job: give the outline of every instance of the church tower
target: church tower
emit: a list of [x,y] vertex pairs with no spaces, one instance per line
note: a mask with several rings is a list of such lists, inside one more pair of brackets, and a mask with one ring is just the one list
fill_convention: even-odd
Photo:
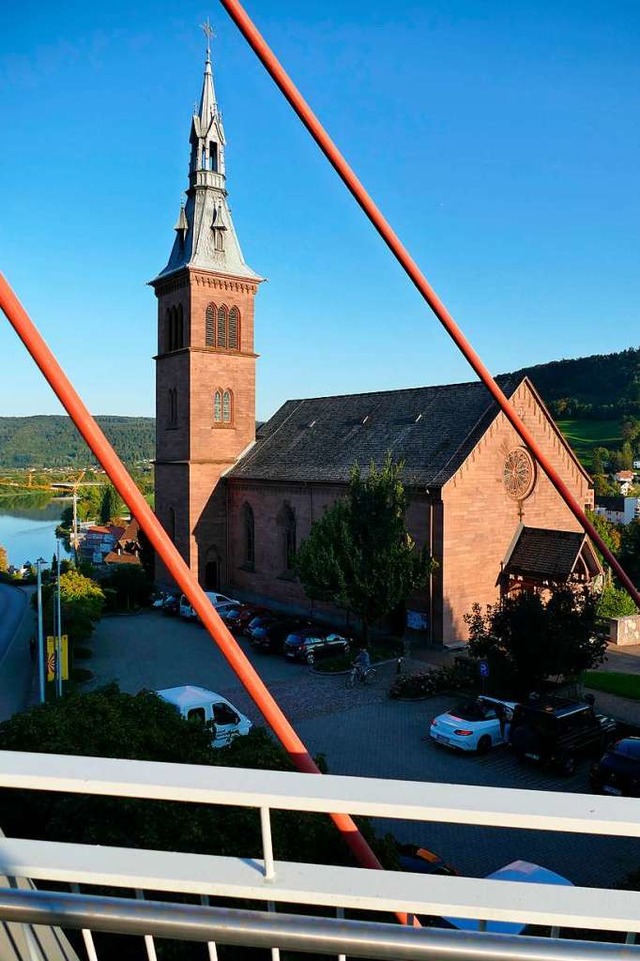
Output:
[[[152,283],[158,302],[158,340],[156,362],[156,436],[155,513],[202,585],[214,589],[230,580],[226,565],[226,498],[218,481],[255,439],[255,398],[254,299],[261,279],[244,261],[227,202],[224,129],[214,90],[209,43],[211,32],[207,24],[207,52],[199,110],[191,117],[189,185],[175,228],[176,236],[168,263]],[[160,568],[156,576],[161,581],[167,574]]]

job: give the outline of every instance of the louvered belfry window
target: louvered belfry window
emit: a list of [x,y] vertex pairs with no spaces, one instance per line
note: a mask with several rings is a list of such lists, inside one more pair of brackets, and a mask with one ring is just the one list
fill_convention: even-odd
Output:
[[235,306],[230,309],[229,315],[228,346],[231,349],[238,349],[239,345],[239,309]]
[[215,304],[211,303],[207,307],[206,311],[205,334],[205,345],[208,347],[215,347],[216,343],[215,330],[215,323],[217,310]]
[[225,348],[228,346],[227,335],[228,314],[226,306],[221,306],[218,310],[217,342],[217,346]]

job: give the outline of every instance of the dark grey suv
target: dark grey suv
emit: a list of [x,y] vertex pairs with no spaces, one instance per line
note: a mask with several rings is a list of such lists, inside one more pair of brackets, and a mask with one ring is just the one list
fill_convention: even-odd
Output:
[[576,760],[582,756],[599,756],[615,735],[616,723],[612,718],[596,713],[591,703],[560,699],[536,699],[515,707],[508,735],[508,740],[520,761],[530,760],[548,764],[564,775],[570,775],[575,769]]

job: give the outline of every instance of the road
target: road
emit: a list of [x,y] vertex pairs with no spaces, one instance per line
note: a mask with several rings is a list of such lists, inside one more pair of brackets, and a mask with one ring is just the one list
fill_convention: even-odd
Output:
[[29,650],[29,641],[35,631],[35,617],[29,604],[29,594],[22,589],[0,583],[0,720],[5,720],[15,713],[24,710],[28,703],[31,683],[32,667]]
[[[331,773],[449,783],[453,794],[456,783],[553,791],[587,792],[588,761],[580,765],[572,777],[564,780],[536,767],[521,767],[505,746],[483,757],[465,756],[436,746],[426,737],[431,718],[451,706],[451,697],[438,697],[419,702],[399,702],[388,699],[387,692],[396,666],[382,667],[376,686],[346,691],[343,677],[318,676],[302,665],[289,663],[279,656],[254,653],[246,638],[239,641],[313,755],[324,753]],[[153,612],[135,617],[103,619],[95,634],[95,658],[87,663],[96,674],[88,689],[108,680],[117,680],[123,690],[134,693],[144,687],[154,689],[189,683],[201,684],[225,695],[257,723],[262,718],[203,628]],[[507,829],[390,821],[377,824],[380,829],[391,830],[401,840],[414,840],[434,849],[468,876],[482,876],[517,858],[541,863],[583,886],[611,886],[640,865],[640,840]]]

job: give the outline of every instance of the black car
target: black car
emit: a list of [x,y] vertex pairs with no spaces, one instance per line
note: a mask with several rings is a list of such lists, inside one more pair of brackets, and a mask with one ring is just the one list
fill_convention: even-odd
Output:
[[257,615],[245,626],[244,631],[245,635],[249,637],[252,641],[260,636],[270,627],[278,623],[278,618],[274,615]]
[[307,628],[290,633],[286,638],[284,642],[283,652],[286,657],[304,662],[312,665],[318,657],[327,656],[334,656],[349,653],[351,639],[335,633],[328,633],[315,628]]
[[537,698],[526,703],[516,705],[508,734],[508,739],[518,759],[522,761],[530,760],[548,764],[564,775],[569,775],[574,771],[577,758],[584,755],[598,756],[615,735],[615,720],[600,714],[596,714],[591,703],[561,699],[549,699]]
[[633,736],[620,739],[614,743],[592,767],[590,773],[590,784],[593,792],[632,797],[640,797],[640,737]]
[[290,634],[308,627],[310,622],[297,619],[279,620],[273,619],[255,628],[251,636],[251,642],[256,648],[270,652],[282,652],[285,640]]

